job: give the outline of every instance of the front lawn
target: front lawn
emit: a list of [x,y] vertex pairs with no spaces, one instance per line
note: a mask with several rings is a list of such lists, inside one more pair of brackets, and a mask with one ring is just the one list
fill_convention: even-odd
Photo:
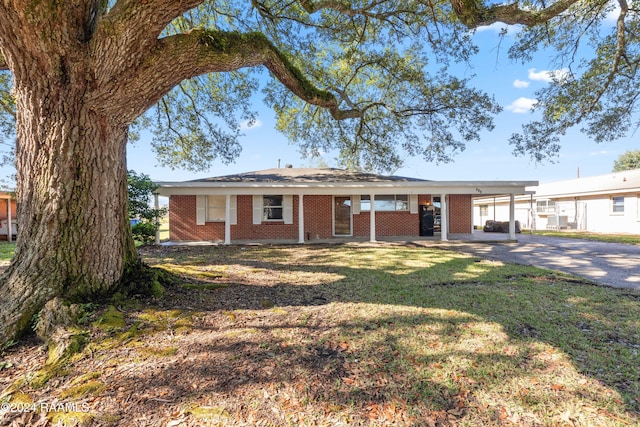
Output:
[[623,243],[636,245],[640,245],[640,235],[634,234],[613,234],[589,232],[585,231],[565,230],[554,231],[552,230],[537,230],[532,233],[539,235],[547,236],[590,240],[614,243]]
[[[434,248],[388,244],[352,244],[348,245],[213,247],[143,247],[146,262],[180,275],[184,281],[155,300],[128,302],[99,310],[88,317],[86,325],[90,341],[82,353],[40,389],[27,382],[47,356],[33,342],[7,349],[0,370],[0,391],[22,376],[27,383],[4,394],[4,402],[60,401],[81,404],[82,414],[68,413],[68,426],[82,417],[91,425],[316,426],[475,426],[492,425],[545,426],[615,426],[640,424],[640,292],[600,287],[581,279],[524,266],[507,265]],[[4,414],[8,421],[36,419],[34,414]],[[55,413],[39,413],[58,423]]]

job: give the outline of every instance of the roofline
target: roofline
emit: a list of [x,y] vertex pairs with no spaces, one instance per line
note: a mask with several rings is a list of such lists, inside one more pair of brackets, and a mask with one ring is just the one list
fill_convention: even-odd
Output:
[[369,191],[381,194],[395,194],[399,189],[411,194],[420,194],[425,192],[449,194],[475,194],[479,195],[500,194],[524,194],[526,191],[525,187],[538,185],[538,181],[413,181],[365,182],[222,182],[218,181],[210,182],[189,181],[185,182],[155,182],[159,187],[158,194],[163,196],[176,195],[221,194],[260,194],[277,192],[281,194],[326,194],[329,189],[331,194],[365,194]]
[[[536,199],[542,200],[551,199],[582,198],[580,197],[609,196],[619,194],[634,194],[640,192],[640,187],[631,187],[629,188],[625,188],[605,190],[574,192],[552,193],[543,193],[538,188],[535,192],[529,189],[523,194],[534,194]],[[484,197],[482,196],[475,197],[476,201],[481,199]]]

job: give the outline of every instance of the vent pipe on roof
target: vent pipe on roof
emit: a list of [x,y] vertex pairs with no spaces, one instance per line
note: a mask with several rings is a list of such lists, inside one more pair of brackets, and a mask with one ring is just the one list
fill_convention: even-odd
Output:
[[278,166],[276,167],[280,168],[280,165],[281,159],[278,159]]

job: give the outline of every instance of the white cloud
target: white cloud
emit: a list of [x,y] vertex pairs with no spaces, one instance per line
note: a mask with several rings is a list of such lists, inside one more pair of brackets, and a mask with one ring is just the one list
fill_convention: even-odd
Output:
[[483,26],[477,27],[474,31],[477,33],[488,31],[491,31],[497,33],[501,33],[506,32],[506,36],[507,35],[511,36],[516,34],[521,31],[522,26],[518,25],[507,25],[503,23],[498,22],[487,26]]
[[570,71],[566,68],[548,71],[548,70],[536,71],[535,67],[528,70],[528,79],[536,81],[543,81],[548,83],[552,82],[554,78],[561,80],[569,77]]
[[597,151],[592,151],[587,154],[592,157],[597,157],[602,156],[613,155],[617,153],[615,151],[605,150],[601,150]]
[[529,86],[530,82],[517,79],[513,82],[513,86],[516,88],[526,88]]
[[538,101],[534,99],[524,97],[520,97],[507,106],[506,109],[515,113],[521,114],[530,112],[532,108]]
[[252,123],[248,122],[250,121],[245,121],[240,124],[240,129],[244,130],[248,130],[262,127],[263,123],[263,122],[258,119],[257,119]]

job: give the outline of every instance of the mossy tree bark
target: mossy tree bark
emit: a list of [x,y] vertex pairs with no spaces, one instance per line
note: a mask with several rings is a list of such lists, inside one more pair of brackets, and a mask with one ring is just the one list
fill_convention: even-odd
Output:
[[51,87],[51,83],[30,80],[29,84],[16,84],[18,139],[16,157],[18,174],[17,178],[18,216],[20,234],[13,261],[0,285],[0,337],[10,337],[23,330],[33,315],[49,300],[58,296],[70,301],[89,301],[99,295],[106,295],[116,287],[124,271],[136,265],[137,253],[131,236],[127,210],[126,151],[127,127],[86,107],[82,98],[87,89],[76,84]]
[[131,235],[127,210],[126,149],[128,120],[102,111],[86,99],[95,91],[96,60],[86,38],[91,30],[91,9],[98,4],[48,6],[43,3],[25,5],[9,12],[6,1],[0,8],[2,55],[13,74],[17,129],[16,158],[19,237],[13,261],[0,282],[0,342],[4,342],[23,332],[34,315],[49,301],[57,297],[70,302],[89,301],[114,291],[126,270],[137,266],[137,252]]

